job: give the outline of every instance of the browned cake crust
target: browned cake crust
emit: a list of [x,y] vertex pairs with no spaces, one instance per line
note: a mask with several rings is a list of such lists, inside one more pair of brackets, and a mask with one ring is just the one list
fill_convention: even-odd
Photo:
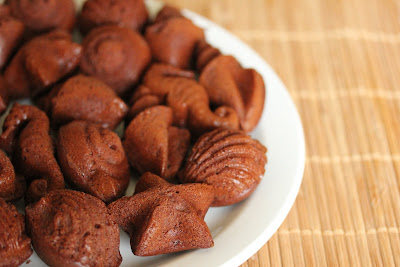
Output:
[[57,141],[57,153],[59,162],[63,172],[68,182],[76,188],[99,198],[105,202],[110,202],[123,196],[128,185],[130,177],[129,166],[125,153],[120,140],[117,134],[108,129],[103,128],[99,125],[82,121],[74,121],[60,128]]
[[55,157],[53,142],[49,134],[49,121],[45,113],[34,106],[26,105],[21,105],[16,102],[5,120],[3,127],[3,132],[0,137],[0,144],[2,148],[12,155],[12,160],[16,170],[31,182],[28,188],[26,198],[27,203],[33,202],[38,200],[50,191],[62,188],[64,188],[64,179]]
[[128,107],[123,100],[119,98],[111,88],[96,78],[82,75],[76,75],[65,82],[61,87],[52,89],[56,91],[54,94],[50,93],[52,95],[50,111],[52,122],[56,125],[63,125],[74,120],[83,120],[99,124],[106,128],[113,129],[120,123],[128,111]]
[[212,187],[198,184],[189,186],[185,185],[180,185],[176,186],[168,183],[151,173],[146,173],[140,178],[139,186],[143,191],[130,197],[124,197],[110,204],[108,207],[110,211],[115,217],[117,222],[124,230],[130,234],[131,249],[135,255],[142,256],[149,256],[170,253],[199,248],[208,248],[213,246],[213,240],[208,228],[203,219],[206,212],[213,199],[213,191]]
[[135,117],[126,129],[123,144],[131,164],[141,174],[148,171],[152,172],[168,180],[173,179],[180,167],[190,143],[190,134],[188,130],[172,127],[173,117],[172,110],[165,106],[155,106],[144,110]]
[[11,55],[17,47],[22,39],[25,27],[23,23],[17,19],[7,15],[6,14],[2,15],[0,13],[0,71],[4,67]]
[[73,0],[45,0],[47,1],[39,0],[6,0],[6,2],[10,7],[12,15],[22,21],[30,31],[38,33],[49,31],[55,29],[72,30],[75,23],[75,8]]
[[0,196],[0,267],[15,267],[20,265],[30,257],[33,252],[31,246],[31,239],[26,235],[25,230],[24,215],[18,213],[16,207],[9,203],[6,203]]
[[99,266],[110,267],[119,266],[122,260],[119,250],[119,229],[113,218],[109,213],[104,203],[96,197],[80,192],[65,189],[51,192],[39,201],[26,207],[26,218],[27,230],[32,239],[32,243],[35,250],[41,259],[47,264],[51,266]]
[[23,177],[19,175],[16,175],[14,168],[9,158],[5,154],[1,149],[0,151],[0,198],[2,198],[6,201],[16,200],[22,197],[24,193],[25,189],[25,181]]
[[238,130],[220,128],[201,136],[194,145],[184,168],[180,176],[181,183],[205,183],[213,186],[215,191],[215,198],[211,206],[222,206],[234,204],[247,198],[255,189],[264,175],[267,159],[265,154],[267,150],[262,144],[248,136],[245,132]]
[[56,30],[49,33],[36,37],[24,45],[13,58],[11,62],[6,69],[4,75],[8,88],[9,94],[11,98],[20,98],[38,94],[46,90],[50,86],[69,74],[78,66],[81,55],[81,47],[79,44],[72,42],[71,36],[68,32],[60,30]]
[[148,45],[142,36],[136,32],[130,29],[116,26],[117,25],[108,25],[99,27],[91,31],[85,38],[83,42],[83,56],[80,65],[81,71],[86,74],[94,76],[106,83],[119,95],[123,95],[137,83],[143,72],[150,62],[151,58],[150,49]]
[[138,88],[144,92],[135,93],[134,97],[137,102],[142,96],[155,95],[173,110],[173,114],[174,120],[173,124],[180,127],[187,127],[193,136],[198,136],[205,132],[210,131],[219,127],[239,128],[239,121],[236,113],[232,108],[224,106],[217,107],[214,111],[210,109],[208,96],[206,90],[194,78],[194,73],[190,71],[182,70],[173,66],[164,64],[153,64],[146,73],[143,79],[144,90],[142,88]]
[[219,55],[208,63],[204,68],[200,76],[199,81],[206,89],[210,99],[211,104],[228,106],[234,109],[237,113],[240,119],[241,129],[248,132],[254,129],[261,117],[264,105],[265,95],[265,88],[263,78],[258,72],[253,69],[243,69],[235,58],[231,56]]
[[201,40],[205,38],[203,30],[195,25],[188,19],[177,14],[176,10],[167,10],[159,14],[159,18],[156,18],[155,23],[147,27],[145,33],[145,37],[148,42],[152,52],[153,58],[156,61],[169,64],[182,69],[186,69],[190,68],[193,62],[193,55],[197,41]]
[[148,13],[143,0],[89,0],[84,3],[79,19],[79,25],[81,32],[86,33],[96,27],[108,24],[115,24],[129,28],[136,31],[140,31],[148,18]]

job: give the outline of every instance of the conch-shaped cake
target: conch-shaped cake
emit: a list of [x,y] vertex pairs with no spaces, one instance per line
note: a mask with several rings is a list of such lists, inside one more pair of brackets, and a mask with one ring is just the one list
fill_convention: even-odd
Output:
[[39,94],[46,90],[52,85],[73,71],[78,66],[81,55],[81,47],[79,44],[72,42],[71,36],[68,32],[60,30],[56,30],[49,33],[36,37],[24,45],[13,58],[11,62],[6,69],[4,75],[8,89],[9,94],[11,98],[17,98],[26,97]]
[[256,188],[264,175],[267,159],[265,154],[267,150],[262,144],[248,136],[245,132],[238,130],[220,128],[201,136],[194,145],[185,166],[180,174],[180,180],[184,183],[205,183],[213,186],[215,191],[215,198],[211,206],[222,206],[234,204],[243,200],[249,196]]
[[143,0],[89,0],[84,3],[79,19],[79,25],[81,32],[86,33],[96,27],[108,24],[114,24],[126,27],[136,31],[140,31],[146,22],[148,17],[148,13]]
[[146,109],[137,115],[130,123],[125,132],[125,137],[123,144],[131,165],[140,173],[148,172],[152,172],[168,180],[172,179],[178,171],[185,156],[190,143],[190,134],[188,130],[184,129],[180,129],[172,126],[173,118],[172,110],[168,107],[164,106],[155,106]]
[[6,2],[10,7],[12,16],[16,17],[23,22],[30,32],[41,33],[56,29],[61,29],[71,31],[75,23],[75,8],[73,0],[6,0]]
[[24,178],[16,174],[13,166],[9,158],[5,154],[4,152],[0,150],[0,198],[4,199],[5,201],[9,201],[16,200],[22,197],[24,193],[25,189],[25,182]]
[[20,173],[31,182],[27,189],[26,198],[26,203],[34,202],[38,200],[49,192],[58,189],[64,188],[64,179],[58,164],[54,156],[55,153],[52,139],[49,134],[50,127],[48,118],[44,112],[34,106],[26,105],[21,105],[16,102],[5,120],[3,127],[3,132],[0,136],[0,144],[5,151],[12,155],[12,161],[17,172]]
[[1,261],[0,266],[4,266],[9,267],[18,266],[22,264],[30,257],[33,252],[31,246],[31,239],[27,236],[25,232],[25,228],[24,215],[20,214],[15,207],[10,203],[6,203],[0,196],[0,257]]
[[[234,109],[240,118],[241,129],[249,133],[257,124],[261,117],[264,105],[265,95],[265,88],[263,78],[258,72],[253,69],[244,69],[233,56],[219,55],[210,61],[203,69],[199,78],[199,83],[205,87],[208,94],[212,105],[221,105],[228,106]],[[203,57],[208,56],[200,53],[199,59],[207,61]],[[208,51],[204,48],[203,53]],[[203,65],[206,63],[200,63]]]
[[74,120],[83,120],[99,124],[106,128],[113,129],[120,123],[128,111],[128,107],[122,99],[118,97],[112,89],[104,83],[96,78],[82,75],[76,75],[67,80],[64,84],[55,88],[51,91],[47,100],[47,105],[46,110],[50,115],[53,124],[59,126],[70,122]]
[[195,25],[188,19],[181,15],[179,16],[176,11],[166,10],[168,11],[161,11],[159,17],[157,17],[154,23],[146,28],[145,37],[148,42],[151,49],[154,60],[160,62],[169,64],[182,69],[187,69],[191,67],[195,48],[197,41],[205,39],[203,30]]
[[138,100],[145,96],[153,95],[164,101],[166,105],[172,108],[174,120],[173,124],[180,127],[187,127],[194,136],[198,136],[205,132],[221,127],[235,128],[239,128],[239,121],[236,113],[232,108],[224,106],[218,106],[214,111],[210,109],[208,96],[203,86],[196,82],[193,72],[182,70],[170,65],[162,64],[153,64],[143,78],[143,83],[144,87],[139,88],[143,92],[134,92],[142,97],[137,98]]
[[142,73],[150,62],[151,58],[150,49],[146,42],[140,34],[130,29],[121,27],[114,25],[107,25],[96,28],[87,35],[83,42],[83,54],[80,66],[82,72],[88,75],[94,76],[106,83],[119,95],[123,95],[137,83]]
[[4,79],[1,75],[0,78],[0,116],[7,108],[8,104],[8,100],[9,100],[7,87]]
[[57,141],[57,152],[59,163],[67,181],[76,188],[80,190],[95,196],[105,202],[110,202],[119,198],[126,192],[130,177],[129,164],[120,140],[117,134],[110,130],[102,127],[98,124],[89,123],[84,121],[74,121],[60,128]]
[[204,184],[178,185],[174,185],[170,184],[161,178],[151,173],[145,173],[140,179],[137,185],[139,189],[132,197],[124,197],[108,205],[108,209],[115,218],[120,227],[125,231],[129,233],[132,252],[136,255],[141,256],[149,256],[177,252],[191,249],[212,247],[214,243],[208,227],[204,221],[204,217],[214,197],[212,187]]
[[120,237],[118,225],[114,221],[113,217],[109,213],[104,203],[96,197],[81,192],[64,189],[51,192],[39,201],[26,207],[26,223],[27,231],[32,239],[32,245],[39,256],[44,262],[50,266],[86,266],[93,267],[102,266],[115,267],[119,266],[122,260],[119,250]]

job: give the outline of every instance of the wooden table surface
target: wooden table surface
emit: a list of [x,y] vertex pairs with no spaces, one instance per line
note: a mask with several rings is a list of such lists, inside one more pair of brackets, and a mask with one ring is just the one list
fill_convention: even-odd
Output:
[[380,0],[295,0],[191,0],[165,0],[170,4],[189,9],[206,17],[226,28],[250,45],[273,67],[286,85],[297,106],[303,122],[307,146],[307,157],[304,178],[298,197],[290,213],[275,235],[253,256],[242,266],[400,266],[400,46],[400,1]]

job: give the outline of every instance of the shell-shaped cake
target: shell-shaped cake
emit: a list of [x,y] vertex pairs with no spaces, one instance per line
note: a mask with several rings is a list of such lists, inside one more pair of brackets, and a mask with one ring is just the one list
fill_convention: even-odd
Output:
[[72,30],[75,23],[75,8],[73,0],[45,0],[47,1],[39,0],[7,0],[7,4],[9,5],[13,16],[21,20],[30,31],[37,33],[45,32],[50,30],[57,29]]
[[10,201],[20,199],[24,193],[25,187],[25,182],[24,178],[16,174],[13,166],[9,158],[5,154],[4,152],[0,150],[0,198],[2,198],[6,201]]
[[6,203],[0,196],[0,260],[1,258],[0,266],[8,267],[8,266],[12,267],[21,265],[25,261],[31,256],[32,252],[31,246],[31,242],[30,238],[26,235],[25,231],[25,227],[24,216],[17,211],[16,207],[9,203]]
[[85,38],[83,42],[83,54],[80,66],[82,72],[88,75],[94,76],[101,80],[111,87],[118,95],[123,95],[137,83],[141,75],[151,60],[150,48],[142,36],[138,33],[130,29],[116,26],[117,25],[105,25],[97,28],[91,31]]
[[36,203],[26,207],[26,223],[27,231],[31,237],[33,246],[38,255],[44,262],[50,266],[105,266],[114,267],[119,266],[122,260],[119,250],[119,229],[113,218],[109,213],[104,203],[96,197],[80,192],[65,189],[51,192]]
[[206,89],[210,99],[210,103],[214,105],[224,105],[233,108],[239,116],[240,120],[241,129],[248,132],[254,129],[261,117],[264,106],[265,94],[265,86],[262,76],[256,70],[243,68],[235,58],[231,56],[219,55],[210,61],[203,69],[199,78],[199,83],[203,85]]
[[102,127],[98,124],[89,123],[84,121],[74,121],[60,128],[57,141],[57,152],[60,165],[67,181],[76,188],[99,198],[105,202],[109,202],[121,197],[124,194],[129,182],[130,174],[128,161],[120,139],[117,134],[110,130]]
[[79,19],[79,25],[81,32],[86,33],[96,27],[107,24],[115,24],[129,28],[136,31],[140,31],[146,22],[148,17],[148,13],[143,0],[89,0],[84,3]]
[[74,120],[83,120],[99,124],[106,128],[113,129],[120,123],[128,111],[128,107],[122,99],[118,97],[112,89],[104,83],[96,78],[82,75],[76,75],[68,80],[58,88],[54,88],[50,95],[50,107],[47,107],[52,121],[55,125],[63,125]]
[[180,129],[172,126],[173,118],[172,110],[168,107],[164,106],[155,106],[146,109],[137,115],[130,123],[125,132],[125,137],[123,144],[131,164],[139,173],[150,172],[154,173],[168,180],[172,179],[178,171],[185,156],[190,143],[190,134],[188,130],[184,129]]
[[215,198],[212,206],[221,206],[230,205],[241,201],[248,197],[255,189],[264,175],[267,159],[265,154],[267,150],[263,145],[242,131],[233,129],[228,129],[220,128],[201,136],[194,145],[185,166],[180,175],[181,182],[186,183],[205,183],[213,186],[215,191]]
[[172,108],[174,117],[174,125],[181,127],[187,127],[193,136],[199,136],[204,133],[220,127],[235,128],[239,128],[239,120],[235,110],[226,106],[217,106],[215,110],[211,110],[208,96],[205,88],[198,83],[194,78],[194,73],[190,71],[180,69],[170,65],[157,63],[151,66],[144,76],[143,81],[143,85],[149,90],[142,95],[147,95],[151,94],[156,96],[160,99],[165,99],[166,105]]
[[168,183],[156,175],[149,173],[145,173],[140,179],[134,195],[130,197],[124,197],[110,204],[108,208],[121,228],[125,231],[129,233],[132,252],[136,255],[141,256],[150,256],[200,248],[208,248],[214,245],[212,237],[207,225],[203,219],[213,199],[213,187],[204,184],[176,185]]
[[169,64],[182,69],[187,69],[191,67],[193,58],[193,55],[197,41],[201,40],[205,38],[203,30],[195,25],[188,19],[182,16],[180,16],[175,12],[165,12],[161,11],[160,16],[156,18],[155,23],[146,28],[145,37],[148,42],[152,52],[153,57],[156,61]]
[[78,66],[81,56],[81,46],[77,43],[72,42],[72,37],[70,33],[62,30],[56,30],[49,33],[36,37],[22,46],[19,50],[6,69],[4,75],[7,84],[10,97],[15,98],[27,97],[32,95],[36,95],[48,89],[49,86],[57,82],[64,77],[69,74]]
[[12,155],[12,161],[18,173],[20,173],[31,182],[27,189],[26,200],[28,203],[36,201],[49,192],[58,189],[64,188],[64,177],[56,160],[54,154],[55,154],[53,141],[49,133],[50,129],[49,120],[45,113],[36,107],[29,105],[21,105],[16,102],[6,118],[3,127],[3,132],[0,136],[0,147]]

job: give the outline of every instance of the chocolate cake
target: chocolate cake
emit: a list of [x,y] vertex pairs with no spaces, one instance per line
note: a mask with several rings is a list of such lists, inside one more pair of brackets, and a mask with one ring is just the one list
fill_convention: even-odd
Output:
[[16,207],[9,203],[6,203],[0,196],[0,267],[11,267],[18,266],[22,264],[30,257],[33,252],[31,246],[31,242],[30,238],[26,235],[25,230],[24,216],[17,211]]
[[8,60],[19,44],[22,39],[25,28],[23,23],[17,19],[10,16],[6,14],[2,15],[0,13],[0,71],[5,66]]
[[26,105],[21,105],[16,102],[6,118],[3,127],[3,132],[0,136],[0,147],[12,155],[12,161],[16,169],[16,171],[20,173],[31,182],[27,189],[26,200],[28,203],[36,201],[49,192],[56,189],[64,188],[64,179],[58,164],[54,156],[54,149],[53,142],[49,134],[50,128],[48,118],[44,112],[34,106]]
[[74,121],[60,128],[57,141],[57,153],[61,168],[68,182],[76,188],[99,198],[105,202],[110,202],[123,196],[128,185],[130,177],[129,164],[120,140],[117,134],[108,129],[103,128],[99,125],[83,121]]
[[128,158],[131,164],[139,173],[152,172],[168,180],[173,178],[179,169],[190,143],[190,134],[188,130],[184,129],[180,129],[172,126],[173,118],[172,110],[164,106],[155,106],[144,110],[136,116],[125,130],[125,138],[123,142],[124,147],[127,153]]
[[81,47],[79,44],[72,42],[72,37],[68,32],[60,30],[56,30],[49,33],[39,36],[24,44],[13,58],[11,62],[6,69],[4,75],[8,87],[8,91],[11,98],[21,98],[39,94],[46,90],[52,85],[73,71],[78,66],[81,55]]
[[71,31],[75,23],[75,8],[73,0],[45,0],[47,1],[39,0],[6,0],[6,2],[10,7],[12,15],[22,21],[29,30],[30,31],[36,33],[41,33],[56,29],[61,29]]
[[124,95],[137,83],[141,75],[151,60],[151,56],[149,46],[141,35],[130,29],[121,27],[114,25],[108,25],[99,27],[91,31],[85,38],[83,42],[83,56],[80,65],[81,71],[85,74],[94,76],[106,83],[119,95]]
[[245,132],[238,130],[220,128],[203,135],[197,140],[192,149],[185,166],[180,174],[180,180],[184,183],[205,183],[213,186],[215,191],[215,198],[211,206],[222,206],[231,205],[241,201],[248,197],[256,188],[264,175],[267,159],[265,154],[267,150],[262,144],[248,136]]
[[119,266],[122,260],[119,250],[119,229],[113,218],[109,213],[104,203],[96,197],[80,192],[65,189],[54,191],[48,194],[39,201],[26,207],[26,221],[27,231],[32,239],[32,245],[39,256],[44,262],[50,266],[105,266],[114,267]]
[[79,25],[81,32],[86,33],[92,29],[99,26],[111,24],[114,24],[126,27],[136,31],[140,31],[146,22],[148,17],[148,13],[143,0],[87,0],[84,4],[79,19]]
[[52,89],[56,91],[50,93],[52,96],[51,101],[50,111],[49,111],[52,122],[56,125],[60,126],[75,120],[83,120],[99,124],[106,128],[113,129],[120,123],[128,111],[128,107],[123,100],[119,98],[111,88],[96,78],[82,75],[77,75],[72,77],[59,87]]
[[139,179],[139,188],[144,191],[138,193],[130,197],[124,197],[110,204],[108,208],[115,217],[117,222],[123,230],[130,234],[131,249],[134,254],[140,256],[149,256],[170,253],[199,248],[208,248],[213,246],[213,240],[208,228],[203,219],[206,212],[213,199],[213,191],[212,187],[199,184],[174,186],[168,183],[151,173],[146,173]]
[[5,154],[4,152],[0,150],[0,197],[6,201],[17,200],[23,196],[26,187],[24,178],[19,175],[16,175],[14,168],[9,158]]
[[261,117],[264,106],[265,94],[265,86],[261,75],[253,69],[244,69],[233,56],[219,55],[208,63],[203,69],[199,78],[199,82],[206,88],[208,94],[212,105],[221,105],[228,106],[234,109],[240,118],[241,129],[248,132],[254,129]]

